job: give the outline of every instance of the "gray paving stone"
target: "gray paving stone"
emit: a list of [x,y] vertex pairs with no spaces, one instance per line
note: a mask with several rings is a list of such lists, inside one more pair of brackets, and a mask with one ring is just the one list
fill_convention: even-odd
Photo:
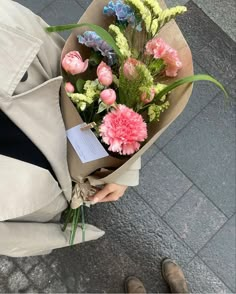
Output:
[[[216,95],[221,90],[213,84],[209,82],[202,81],[194,83],[193,90],[192,94],[186,107],[183,112],[168,128],[161,136],[157,141],[157,145],[159,148],[163,148],[180,130],[188,124],[190,120],[206,106]],[[194,61],[194,74],[206,73],[207,72]]]
[[80,6],[81,5],[84,9],[88,9],[86,8],[91,4],[92,0],[76,0],[77,2],[77,4],[78,2]]
[[46,7],[55,0],[42,0],[38,1],[26,0],[15,0],[15,2],[17,2],[33,11],[34,13],[38,14],[42,9]]
[[40,260],[39,257],[35,256],[37,257],[28,257],[16,258],[15,260],[16,262],[22,270],[26,273],[34,266],[39,263]]
[[197,59],[200,65],[202,65],[208,72],[210,74],[217,79],[222,83],[226,85],[228,83],[236,76],[236,70],[235,72],[236,62],[236,46],[234,42],[225,35],[225,37],[217,36],[211,41],[203,48],[199,51]]
[[[173,139],[166,146],[163,150],[168,156],[199,188],[222,210],[230,217],[235,211],[235,108],[234,103],[227,105],[225,103],[225,99],[220,93],[196,118]],[[233,89],[235,85],[235,80],[228,90],[233,95]]]
[[[43,9],[40,13],[40,15],[48,24],[53,25],[60,25],[64,24],[77,23],[79,19],[83,13],[84,9],[74,0],[56,0],[50,5],[45,9]],[[72,31],[65,31],[61,33],[60,33],[66,40]]]
[[45,288],[44,288],[42,292],[45,293],[66,293],[68,292],[66,287],[63,282],[59,279],[55,279],[50,282],[50,285]]
[[154,143],[151,148],[146,152],[144,154],[142,157],[142,167],[143,167],[156,155],[159,151],[159,149]]
[[224,282],[235,294],[236,290],[236,283],[235,279],[236,259],[235,261],[236,253],[236,238],[235,234],[236,224],[236,216],[234,215],[214,237],[200,252],[199,255],[207,264]]
[[140,277],[151,292],[155,292],[157,288],[164,292],[168,291],[164,283],[163,280],[158,278],[159,274],[158,268],[153,271],[147,271],[147,268],[142,267],[130,258],[113,238],[107,234],[106,236],[96,241],[77,245],[73,248],[66,248],[56,252],[56,254],[58,261],[62,266],[63,276],[62,281],[70,293],[123,293],[123,282],[126,277],[132,275],[136,275]]
[[227,218],[206,198],[194,185],[166,214],[164,218],[168,223],[189,246],[196,252],[206,244],[207,242],[218,230],[227,220]]
[[40,289],[44,289],[45,287],[50,286],[50,284],[55,275],[52,271],[45,263],[41,262],[32,269],[29,272],[27,276],[28,276],[30,280],[34,283],[36,287]]
[[151,205],[159,215],[163,215],[190,187],[192,184],[182,173],[180,170],[173,165],[173,163],[164,156],[162,152],[159,152],[156,156],[151,159],[148,163],[141,171],[140,182],[140,186],[134,188],[141,195],[143,199]]
[[166,0],[165,2],[167,6],[167,7],[171,8],[169,7],[174,7],[178,5],[184,5],[189,1],[187,0],[177,0],[179,1],[175,0]]
[[5,256],[0,256],[0,276],[1,276],[9,275],[10,271],[11,273],[14,267],[14,265],[11,259]]
[[208,267],[197,257],[195,257],[184,270],[185,275],[188,282],[189,288],[191,293],[231,293],[230,289],[226,287],[226,286]]
[[194,59],[210,74],[218,78],[225,84],[231,81],[235,75],[234,69],[235,67],[235,43],[196,5],[193,1],[189,1],[187,4],[188,11],[182,16],[178,18],[177,22],[183,34],[190,45]]
[[[150,269],[155,269],[160,267],[160,260],[166,256],[171,256],[175,258],[183,264],[186,264],[193,257],[193,253],[169,227],[159,216],[153,214],[153,213],[148,206],[143,205],[142,212],[135,212],[140,205],[141,199],[137,196],[130,198],[128,208],[124,205],[118,209],[113,208],[113,205],[101,205],[93,208],[89,220],[89,222],[101,228],[105,229],[107,235],[124,249],[127,255],[138,264],[143,265]],[[115,204],[118,206],[119,201]]]
[[234,0],[217,0],[211,1],[199,0],[195,0],[194,2],[216,23],[235,41],[236,41],[236,25],[235,21],[236,9],[236,4]]
[[20,270],[16,269],[10,276],[8,280],[8,287],[11,293],[16,293],[23,292],[29,285],[29,281],[26,277]]

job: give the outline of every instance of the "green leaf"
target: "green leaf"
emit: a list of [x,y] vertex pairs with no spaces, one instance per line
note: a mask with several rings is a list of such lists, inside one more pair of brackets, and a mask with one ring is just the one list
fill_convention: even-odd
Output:
[[99,105],[97,113],[98,114],[102,112],[107,109],[107,105],[105,103],[101,102]]
[[187,83],[191,83],[197,81],[209,81],[217,85],[224,93],[227,98],[228,96],[228,95],[225,89],[222,84],[212,77],[208,75],[202,74],[197,74],[199,75],[190,76],[176,81],[169,85],[161,91],[155,96],[155,100],[158,100],[163,96],[167,94],[175,88],[183,84]]
[[80,24],[71,24],[55,26],[47,27],[46,30],[48,32],[56,32],[68,30],[81,27],[86,26],[90,28],[96,32],[99,36],[111,46],[117,55],[121,58],[122,58],[122,55],[114,39],[106,30],[99,26],[94,24],[84,23]]
[[82,79],[78,79],[76,82],[76,88],[78,92],[79,93],[83,93],[83,88],[86,81]]

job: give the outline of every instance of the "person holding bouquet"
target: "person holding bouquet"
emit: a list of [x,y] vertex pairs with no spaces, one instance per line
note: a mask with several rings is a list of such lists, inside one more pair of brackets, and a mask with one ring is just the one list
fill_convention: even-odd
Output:
[[[1,82],[0,89],[0,237],[0,255],[6,255],[15,257],[36,255],[49,253],[52,249],[69,246],[70,226],[63,233],[59,221],[62,213],[67,207],[72,195],[72,183],[68,168],[66,150],[67,146],[65,129],[60,110],[59,101],[59,95],[62,78],[60,74],[60,61],[61,51],[64,45],[64,41],[57,33],[49,34],[45,32],[46,23],[39,17],[26,8],[11,0],[6,0],[1,3],[0,10],[1,17],[0,24],[0,78]],[[114,201],[123,195],[127,186],[138,185],[138,175],[140,167],[140,159],[127,170],[126,176],[106,185],[89,199],[94,202]],[[102,236],[104,232],[91,225],[86,225],[86,234],[85,241],[96,239]],[[75,238],[74,244],[82,241],[81,228],[78,228]]]

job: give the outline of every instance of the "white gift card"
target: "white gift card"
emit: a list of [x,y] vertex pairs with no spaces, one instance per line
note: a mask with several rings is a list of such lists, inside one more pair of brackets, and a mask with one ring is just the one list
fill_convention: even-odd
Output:
[[80,128],[85,126],[85,124],[80,124],[66,131],[69,140],[76,152],[80,159],[82,163],[84,163],[96,160],[105,157],[109,155],[105,149],[91,130],[92,129],[88,129],[80,130],[82,129]]

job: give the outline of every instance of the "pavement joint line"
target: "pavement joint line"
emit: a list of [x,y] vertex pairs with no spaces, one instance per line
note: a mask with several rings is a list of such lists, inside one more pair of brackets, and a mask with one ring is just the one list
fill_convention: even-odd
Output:
[[52,1],[44,6],[37,14],[40,16],[41,12],[45,9],[49,7],[52,3],[56,2],[56,0],[52,0]]
[[[161,151],[163,151],[163,150],[167,145],[168,144],[172,141],[173,141],[176,136],[180,134],[180,132],[186,128],[199,114],[201,114],[202,111],[212,102],[213,102],[213,100],[217,98],[217,96],[221,93],[220,90],[219,90],[211,100],[192,117],[181,129],[177,131],[175,135],[171,138],[161,147],[160,148]],[[234,76],[227,85],[229,86],[231,83],[235,78]],[[207,74],[210,74],[207,72],[206,70]],[[200,66],[199,63],[198,65]],[[174,122],[173,123],[174,125]]]
[[143,166],[142,164],[142,168],[144,168],[156,155],[161,151],[158,146],[155,145],[158,149],[156,153],[152,156],[151,157]]
[[[43,256],[39,256],[40,260],[48,267],[50,267],[55,274],[57,278],[59,278],[61,281],[61,278],[54,269],[55,268],[53,268],[49,266],[51,265],[46,262],[48,261],[43,261],[45,260],[41,257]],[[52,253],[47,254],[49,255]]]
[[215,272],[201,257],[201,255],[200,257],[197,253],[197,256],[204,264],[209,270],[210,268],[210,270],[223,284],[231,291],[233,292],[231,293],[235,293],[233,289],[231,289],[231,287],[227,285],[228,284],[224,282],[220,276],[216,273]]
[[87,8],[86,6],[86,8],[82,5],[80,4],[78,0],[75,0],[79,6],[83,9],[83,14]]
[[185,242],[185,239],[184,241],[176,231],[175,233],[175,230],[168,224],[166,220],[161,217],[152,207],[137,191],[135,191],[143,200],[150,209],[151,207],[151,210],[155,216],[160,217],[160,218],[167,226],[171,231],[179,237],[180,241],[181,242],[185,244],[188,249],[190,249],[190,250],[193,254],[194,256],[195,254],[195,253],[191,247],[190,246],[190,245]]
[[186,177],[194,184],[207,199],[222,213],[227,219],[231,218],[231,216],[227,216],[225,212],[220,208],[219,208],[217,204],[213,202],[213,200],[209,197],[208,196],[198,185],[198,184],[195,183],[181,168],[168,156],[169,155],[165,153],[164,150],[161,150],[166,157],[173,163],[175,167],[177,167],[185,176]]
[[186,192],[184,192],[184,194],[173,203],[170,207],[171,208],[167,208],[169,209],[160,217],[163,218],[164,218],[169,211],[184,197],[190,190],[191,189],[194,187],[194,184],[191,180],[192,185],[188,188]]
[[218,232],[215,232],[211,238],[207,241],[207,243],[202,246],[202,248],[197,251],[196,254],[197,256],[200,252],[200,251],[204,249],[208,244],[216,235],[222,228],[223,230],[223,226],[224,228],[230,220],[236,216],[236,213],[234,213],[230,218],[225,221],[217,231]]

